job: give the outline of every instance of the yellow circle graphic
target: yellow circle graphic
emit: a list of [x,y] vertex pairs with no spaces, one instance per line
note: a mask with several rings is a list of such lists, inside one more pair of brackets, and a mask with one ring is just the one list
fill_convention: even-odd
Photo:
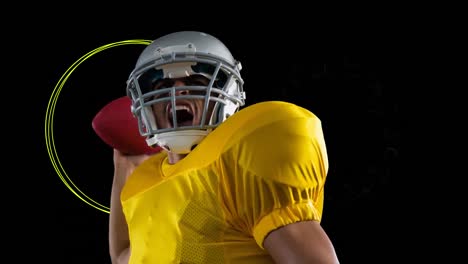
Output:
[[55,86],[48,103],[45,120],[45,138],[47,150],[50,160],[57,174],[69,190],[85,203],[103,212],[109,213],[110,211],[109,207],[103,205],[93,200],[79,189],[73,182],[68,175],[65,169],[62,165],[55,147],[54,138],[54,133],[53,129],[55,108],[61,91],[74,70],[82,63],[89,58],[98,53],[107,49],[120,46],[138,44],[145,45],[149,45],[152,41],[141,39],[136,39],[134,40],[128,40],[116,42],[104,45],[93,50],[85,54],[72,64],[61,77]]

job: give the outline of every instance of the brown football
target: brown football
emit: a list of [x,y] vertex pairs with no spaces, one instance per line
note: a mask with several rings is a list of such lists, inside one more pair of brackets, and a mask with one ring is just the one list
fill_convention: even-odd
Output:
[[131,101],[129,97],[123,96],[112,101],[105,105],[95,116],[92,121],[92,127],[97,135],[109,146],[120,151],[126,155],[153,154],[162,150],[160,147],[152,147],[148,146],[144,137],[140,135],[138,127],[138,122],[136,117],[134,117],[131,111]]

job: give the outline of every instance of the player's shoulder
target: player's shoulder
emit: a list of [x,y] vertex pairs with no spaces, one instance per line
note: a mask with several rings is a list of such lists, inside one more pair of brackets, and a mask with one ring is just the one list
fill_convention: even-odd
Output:
[[283,101],[267,101],[258,103],[245,107],[230,117],[214,131],[210,135],[206,140],[206,145],[210,145],[211,149],[215,148],[221,151],[231,147],[233,145],[251,139],[255,140],[266,133],[283,134],[293,130],[303,130],[306,124],[317,123],[321,121],[309,110],[296,104]]
[[228,119],[222,129],[214,132],[221,132],[217,135],[224,141],[220,153],[224,164],[237,164],[244,170],[252,172],[264,178],[288,184],[292,186],[301,186],[315,184],[306,179],[300,178],[301,170],[312,170],[310,166],[325,167],[326,159],[325,147],[323,143],[323,136],[320,119],[309,110],[292,103],[277,101],[271,101],[252,105],[243,109]]
[[249,106],[241,110],[232,117],[229,121],[234,128],[233,130],[237,133],[250,133],[256,130],[271,126],[275,124],[283,127],[287,130],[293,121],[295,125],[304,122],[320,122],[319,118],[309,110],[296,104],[283,101],[266,101]]
[[236,133],[244,131],[251,131],[261,127],[267,126],[270,124],[286,120],[311,119],[319,120],[317,116],[309,110],[296,104],[283,101],[267,101],[254,104],[246,107],[242,109],[226,121],[226,126],[229,126],[231,131],[236,131]]
[[243,118],[243,116],[247,116],[256,115],[267,116],[273,119],[284,117],[315,117],[315,115],[309,110],[296,104],[290,102],[282,101],[265,101],[248,106],[240,110],[237,114],[237,118]]

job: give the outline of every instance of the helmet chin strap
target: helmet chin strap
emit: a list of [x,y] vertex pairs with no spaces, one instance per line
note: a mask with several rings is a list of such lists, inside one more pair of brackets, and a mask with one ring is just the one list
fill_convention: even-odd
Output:
[[193,147],[200,143],[210,132],[210,130],[207,131],[203,130],[186,130],[182,131],[175,131],[158,134],[151,137],[146,140],[148,145],[153,146],[151,145],[158,144],[162,148],[170,152],[178,154],[187,154],[192,151]]

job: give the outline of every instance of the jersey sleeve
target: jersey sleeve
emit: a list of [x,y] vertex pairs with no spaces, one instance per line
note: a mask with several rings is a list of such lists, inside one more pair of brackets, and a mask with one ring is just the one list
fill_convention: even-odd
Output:
[[258,245],[262,248],[265,237],[271,232],[278,228],[295,222],[309,220],[321,221],[324,185],[328,169],[328,161],[325,143],[320,120],[315,115],[311,114],[278,120],[257,128],[246,136],[223,156],[223,169],[230,172],[234,177],[226,177],[224,184],[224,202],[226,209],[228,221],[238,229],[254,237]]

